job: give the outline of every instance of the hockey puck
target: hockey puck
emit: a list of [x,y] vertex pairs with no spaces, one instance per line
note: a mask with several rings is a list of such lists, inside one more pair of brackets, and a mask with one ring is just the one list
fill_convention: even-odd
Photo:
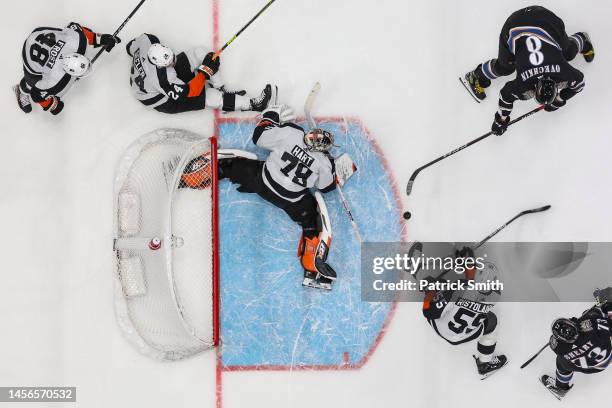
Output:
[[404,211],[403,218],[407,220],[411,218],[411,213],[408,211],[406,211],[405,213]]

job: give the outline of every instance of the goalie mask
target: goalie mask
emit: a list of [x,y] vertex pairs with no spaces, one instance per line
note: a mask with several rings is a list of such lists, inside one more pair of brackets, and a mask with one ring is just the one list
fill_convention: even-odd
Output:
[[560,341],[567,343],[574,343],[577,339],[579,335],[578,328],[576,324],[572,320],[565,318],[559,318],[554,321],[552,327],[552,333],[554,338]]
[[330,132],[317,128],[313,129],[304,135],[304,142],[308,150],[312,151],[321,152],[325,152],[330,150],[333,145],[334,141],[334,135]]
[[154,65],[159,68],[164,68],[172,65],[175,60],[175,56],[173,51],[168,47],[161,44],[157,43],[151,45],[147,53],[148,58],[150,62]]
[[85,56],[81,54],[77,53],[73,53],[66,55],[61,58],[62,67],[65,72],[71,76],[79,78],[86,76],[90,72],[91,64],[90,60]]
[[535,96],[537,102],[543,105],[549,105],[554,101],[557,96],[558,92],[558,88],[556,82],[551,78],[546,76],[542,76],[538,81],[536,85]]

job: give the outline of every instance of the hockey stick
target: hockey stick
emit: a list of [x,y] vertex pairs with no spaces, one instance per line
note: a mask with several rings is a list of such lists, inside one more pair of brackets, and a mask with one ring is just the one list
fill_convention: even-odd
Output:
[[[542,212],[546,211],[551,208],[551,205],[547,205],[545,206],[536,208],[522,211],[504,224],[499,227],[494,231],[474,246],[470,249],[475,250],[483,245],[517,219],[525,215],[530,214]],[[450,270],[450,269],[440,274],[436,279],[440,279],[446,275]]]
[[[116,37],[119,33],[138,10],[143,4],[146,0],[140,0],[140,1],[137,5],[113,34],[113,37]],[[91,64],[92,64],[98,59],[105,50],[103,46],[93,58],[92,57]]]
[[[407,184],[406,191],[406,195],[410,195],[413,187],[413,184],[416,178],[421,171],[439,162],[440,161],[461,151],[485,139],[494,133],[490,130],[489,132],[471,141],[428,163],[416,169],[412,174]],[[509,122],[508,126],[516,123],[538,112],[545,107],[542,105],[524,114]]]
[[525,215],[530,214],[542,212],[546,211],[551,208],[551,205],[547,205],[545,206],[533,209],[527,210],[521,212],[504,224],[502,225],[472,248],[472,250],[476,250],[501,231],[514,221],[519,218]]
[[[320,91],[321,87],[320,83],[318,81],[313,87],[310,92],[305,102],[304,109],[305,116],[308,122],[310,127],[314,129],[318,126],[312,115],[312,109],[314,102]],[[347,215],[359,243],[360,245],[363,241],[359,229],[350,209],[350,207],[338,181],[336,179],[336,188],[339,194],[342,204]]]
[[213,59],[216,59],[234,40],[250,25],[276,0],[269,0],[267,4],[245,25],[232,37],[218,50],[214,53]]
[[528,365],[540,355],[542,351],[543,351],[550,346],[549,345],[548,341],[544,346],[543,345],[537,353],[536,353],[528,360],[520,366],[520,369],[522,369],[526,367]]

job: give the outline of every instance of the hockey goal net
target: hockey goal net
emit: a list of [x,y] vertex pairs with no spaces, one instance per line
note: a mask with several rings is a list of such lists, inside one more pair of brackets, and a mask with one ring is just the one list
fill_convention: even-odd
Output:
[[142,136],[128,148],[119,163],[115,177],[114,248],[116,257],[115,278],[115,307],[119,324],[129,340],[143,353],[162,360],[176,360],[190,356],[217,345],[219,336],[219,303],[216,139],[203,137],[187,131],[174,129],[160,129]]

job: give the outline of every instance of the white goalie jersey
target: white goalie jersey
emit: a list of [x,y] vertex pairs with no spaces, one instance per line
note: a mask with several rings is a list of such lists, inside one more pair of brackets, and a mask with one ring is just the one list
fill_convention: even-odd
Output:
[[291,202],[297,202],[307,193],[310,188],[315,188],[324,193],[335,189],[335,168],[334,159],[326,152],[317,152],[308,150],[304,142],[305,131],[299,126],[292,123],[278,124],[265,119],[258,123],[253,135],[253,141],[256,145],[271,151],[263,167],[262,178],[267,187],[280,197]]

